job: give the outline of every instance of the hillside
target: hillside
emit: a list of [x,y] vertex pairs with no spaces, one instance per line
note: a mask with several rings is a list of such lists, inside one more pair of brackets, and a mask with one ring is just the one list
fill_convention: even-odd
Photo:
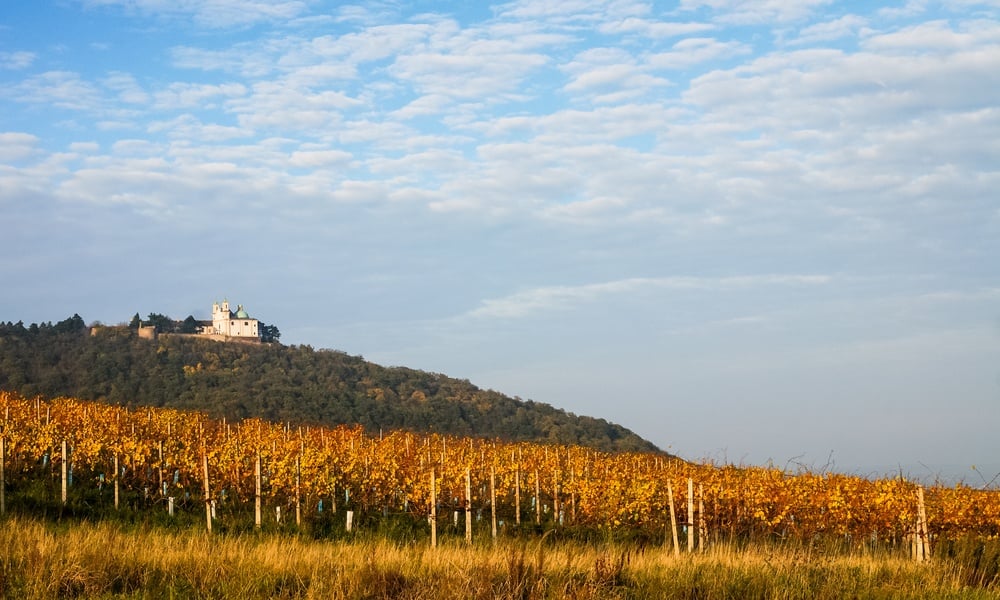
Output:
[[203,410],[212,416],[236,420],[251,417],[294,423],[330,425],[359,423],[369,430],[398,429],[584,445],[606,451],[657,451],[656,447],[627,429],[601,419],[574,415],[546,404],[512,398],[491,390],[482,390],[467,381],[402,367],[384,367],[339,351],[314,349],[308,346],[259,345],[217,342],[185,336],[162,336],[156,341],[139,339],[133,330],[123,327],[103,327],[91,335],[82,318],[77,315],[55,324],[0,323],[0,389],[28,395],[67,396],[127,406],[148,406]]

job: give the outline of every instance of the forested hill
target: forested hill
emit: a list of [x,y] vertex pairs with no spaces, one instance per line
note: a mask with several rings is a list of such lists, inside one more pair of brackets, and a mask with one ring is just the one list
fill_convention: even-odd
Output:
[[657,451],[656,447],[627,429],[600,419],[573,415],[550,405],[511,398],[495,391],[479,389],[467,381],[401,367],[383,367],[342,352],[276,344],[222,343],[188,336],[164,335],[155,340],[139,339],[134,330],[124,327],[101,327],[92,335],[82,318],[77,315],[55,324],[31,325],[0,323],[0,389],[47,397],[67,396],[129,406],[150,406],[202,410],[213,416],[236,420],[251,417],[300,424],[361,424],[370,431],[399,429],[583,445],[607,451]]

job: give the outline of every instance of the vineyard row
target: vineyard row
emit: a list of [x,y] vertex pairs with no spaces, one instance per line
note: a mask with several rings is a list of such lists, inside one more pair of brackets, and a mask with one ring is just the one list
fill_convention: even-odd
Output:
[[0,391],[2,421],[0,467],[6,490],[24,485],[46,472],[72,485],[107,486],[144,496],[204,498],[207,507],[245,507],[253,503],[293,510],[346,507],[363,512],[405,513],[422,520],[444,511],[486,513],[503,522],[662,530],[670,525],[672,503],[679,523],[694,525],[697,519],[710,531],[733,535],[770,534],[803,538],[829,533],[861,539],[902,539],[912,533],[919,516],[918,493],[925,495],[925,523],[930,536],[971,532],[989,536],[1000,536],[1000,491],[936,485],[924,489],[901,477],[875,479],[851,475],[729,465],[695,464],[652,453],[603,453],[582,447],[454,437],[398,431],[372,436],[357,427],[292,427],[253,419],[234,423],[212,419],[199,412],[149,408],[132,409],[64,398],[47,401]]

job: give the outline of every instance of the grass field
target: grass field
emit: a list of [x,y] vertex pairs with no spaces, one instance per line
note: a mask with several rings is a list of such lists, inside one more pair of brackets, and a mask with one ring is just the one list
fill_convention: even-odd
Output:
[[[604,454],[585,448],[416,435],[405,431],[370,437],[359,428],[292,430],[286,426],[255,421],[233,424],[211,421],[201,413],[145,409],[135,411],[69,399],[47,402],[0,393],[4,418],[0,446],[0,532],[0,598],[399,598],[404,599],[687,598],[699,600],[761,598],[1000,598],[1000,491],[957,486],[920,486],[901,477],[874,480],[835,473],[787,472],[776,468],[696,465],[649,454]],[[912,561],[908,541],[918,529],[933,546],[930,562]],[[708,546],[704,552],[673,554],[670,532],[678,532],[680,545]],[[431,549],[431,523],[441,544]]]
[[996,547],[980,543],[970,550],[956,544],[949,552],[953,558],[942,557],[920,564],[902,555],[861,549],[847,550],[819,546],[717,545],[700,554],[676,556],[659,546],[639,547],[621,542],[585,543],[544,537],[469,545],[458,539],[447,539],[435,550],[423,542],[397,543],[383,537],[358,537],[352,540],[325,541],[284,534],[213,535],[196,530],[73,521],[57,523],[12,516],[0,522],[0,594],[4,598],[44,599],[49,598],[409,598],[537,599],[546,598],[689,598],[693,599],[772,598],[1000,598],[996,571],[982,568],[987,563],[996,566]]

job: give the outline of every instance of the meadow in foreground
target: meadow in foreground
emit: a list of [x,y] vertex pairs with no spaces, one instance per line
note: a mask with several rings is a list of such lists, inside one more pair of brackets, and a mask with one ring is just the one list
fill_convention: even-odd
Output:
[[994,575],[973,568],[983,561],[982,544],[974,558],[940,558],[918,564],[901,555],[857,549],[850,551],[822,547],[720,544],[699,554],[677,556],[658,545],[641,547],[621,542],[590,543],[541,537],[525,541],[511,538],[469,546],[459,539],[449,539],[433,550],[424,542],[403,543],[376,536],[334,541],[312,540],[288,534],[248,533],[224,536],[186,528],[175,530],[146,526],[125,526],[109,522],[51,523],[24,517],[4,519],[0,533],[0,597],[32,599],[63,598],[397,598],[404,599],[465,598],[501,599],[589,598],[998,598],[1000,589]]

